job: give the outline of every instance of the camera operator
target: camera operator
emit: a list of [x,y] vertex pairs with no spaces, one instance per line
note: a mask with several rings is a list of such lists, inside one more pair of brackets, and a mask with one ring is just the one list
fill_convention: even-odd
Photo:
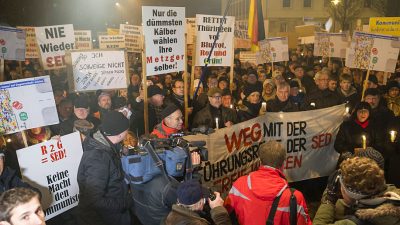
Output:
[[232,224],[231,223],[227,210],[223,207],[224,201],[220,196],[220,193],[214,191],[215,199],[210,199],[210,194],[207,189],[203,188],[199,182],[195,180],[190,180],[180,184],[177,191],[178,198],[177,203],[172,206],[172,210],[169,214],[165,222],[166,225],[185,224],[210,224],[207,220],[201,217],[198,212],[203,211],[204,206],[208,200],[211,210],[211,217],[215,225],[221,224],[226,225]]
[[162,120],[160,124],[156,125],[152,133],[151,134],[156,136],[159,138],[167,138],[172,134],[173,134],[177,133],[181,131],[183,126],[183,116],[181,111],[175,104],[171,104],[162,110],[161,115],[163,119]]
[[[159,174],[154,176],[151,180],[145,183],[139,184],[131,184],[131,189],[133,197],[134,202],[133,206],[135,214],[142,224],[151,225],[159,225],[165,219],[172,209],[172,205],[177,202],[177,190],[179,183],[174,177],[163,174]],[[200,165],[200,155],[196,152],[192,152],[190,155],[190,159],[186,159],[191,161],[193,166]]]

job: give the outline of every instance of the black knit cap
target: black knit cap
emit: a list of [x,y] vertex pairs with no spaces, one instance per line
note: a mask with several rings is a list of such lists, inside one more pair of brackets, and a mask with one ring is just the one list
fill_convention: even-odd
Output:
[[257,71],[251,68],[247,70],[248,77],[249,76],[252,74],[256,76],[257,76]]
[[299,84],[297,80],[291,80],[289,83],[290,87],[292,88],[296,87],[299,88]]
[[161,115],[162,119],[166,118],[167,117],[173,113],[178,110],[181,110],[174,104],[169,104],[167,107],[162,110]]
[[380,94],[379,90],[376,88],[368,88],[365,92],[364,96],[372,95],[373,96],[379,96]]
[[151,97],[158,94],[165,96],[165,92],[158,86],[156,85],[152,85],[150,86],[149,86],[147,90],[148,92],[147,91],[147,96],[150,98]]
[[246,97],[246,98],[251,95],[251,93],[255,92],[259,92],[261,95],[262,91],[262,88],[261,90],[259,85],[247,85],[244,87],[244,91],[243,92]]
[[378,81],[376,76],[375,75],[371,75],[371,77],[370,75],[368,80],[373,83],[378,85]]
[[392,88],[399,88],[399,83],[397,81],[393,80],[391,81],[389,81],[386,86],[387,91],[388,91]]
[[232,96],[232,95],[231,91],[227,88],[226,88],[222,90],[222,96]]
[[200,183],[197,180],[193,179],[184,182],[179,185],[177,191],[177,196],[179,203],[186,205],[192,205],[198,202],[203,198],[207,198],[209,196],[209,192],[207,188],[202,187]]
[[88,96],[84,95],[80,95],[75,98],[73,103],[75,108],[85,108],[85,109],[89,108],[90,104],[90,102]]
[[362,151],[359,151],[353,155],[355,156],[362,157],[366,157],[371,159],[375,161],[381,169],[385,169],[384,168],[385,161],[384,158],[380,152],[371,147],[367,147],[366,149]]
[[102,132],[107,136],[114,136],[120,134],[125,131],[128,130],[129,126],[129,121],[122,113],[115,111],[108,111],[110,112],[106,112],[102,118],[101,129]]

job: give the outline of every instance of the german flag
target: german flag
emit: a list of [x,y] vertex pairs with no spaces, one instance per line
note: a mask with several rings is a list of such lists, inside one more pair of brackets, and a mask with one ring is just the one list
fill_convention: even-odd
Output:
[[261,0],[251,0],[250,5],[249,11],[248,30],[248,35],[251,41],[251,47],[252,51],[256,51],[259,50],[258,43],[258,41],[264,40],[265,38],[264,20],[263,17]]

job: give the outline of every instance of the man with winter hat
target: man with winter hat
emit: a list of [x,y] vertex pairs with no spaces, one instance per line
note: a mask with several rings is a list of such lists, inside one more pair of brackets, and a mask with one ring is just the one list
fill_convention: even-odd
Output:
[[128,194],[128,189],[124,179],[124,174],[119,156],[121,149],[120,143],[124,140],[127,134],[129,126],[129,121],[122,113],[115,111],[111,111],[104,114],[100,129],[92,137],[86,137],[82,143],[84,151],[78,171],[77,177],[80,193],[80,200],[78,206],[78,224],[93,225],[106,225],[110,224],[121,225],[130,225],[130,220],[129,210],[132,200]]
[[183,127],[183,116],[181,110],[174,104],[169,104],[161,113],[163,119],[161,123],[156,125],[152,133],[151,134],[156,136],[159,138],[167,138],[172,134],[177,133],[181,131]]

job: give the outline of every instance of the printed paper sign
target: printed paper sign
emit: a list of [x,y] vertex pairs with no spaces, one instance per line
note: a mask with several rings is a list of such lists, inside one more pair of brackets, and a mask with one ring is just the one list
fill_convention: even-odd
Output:
[[239,58],[239,59],[241,62],[242,63],[248,62],[254,64],[256,64],[257,58],[256,52],[250,51],[240,51]]
[[275,37],[273,38],[268,38],[262,41],[259,41],[259,44],[261,57],[264,61],[266,63],[276,62],[287,61],[289,60],[288,41],[288,37]]
[[195,43],[196,29],[196,18],[186,18],[186,26],[187,42],[185,43],[189,44],[193,44]]
[[0,83],[0,134],[9,134],[28,129],[50,125],[59,123],[58,116],[51,84],[49,76],[41,76],[43,77],[38,77],[4,82]]
[[40,58],[39,48],[37,43],[35,31],[35,27],[29,27],[21,26],[17,26],[18,29],[20,29],[24,30],[26,35],[25,39],[26,43],[25,54],[25,58]]
[[125,35],[125,45],[128,52],[132,52],[141,53],[142,49],[142,44],[141,40],[142,36],[142,28],[141,26],[137,26],[125,24],[120,24],[120,34]]
[[35,31],[38,44],[41,56],[42,63],[45,70],[50,70],[62,68],[66,67],[65,58],[65,51],[75,49],[75,41],[73,25],[69,24],[70,25],[63,25],[40,27],[35,27]]
[[[203,15],[197,14],[196,17],[197,30],[196,51],[196,66],[203,66],[206,64],[210,64],[207,66],[231,66],[232,62],[233,47],[234,29],[235,18],[228,16],[224,18],[221,16],[207,15]],[[220,30],[219,37],[215,44],[212,54],[209,60],[208,59],[209,54],[217,34],[217,30]]]
[[317,32],[315,33],[314,46],[314,56],[332,57],[345,58],[346,56],[346,50],[349,46],[349,42],[348,40],[347,33],[328,33]]
[[102,49],[121,49],[126,47],[125,42],[125,35],[99,35],[99,48]]
[[146,56],[146,71],[148,76],[173,72],[183,71],[185,68],[184,61],[185,63],[185,7],[163,7],[143,6],[142,10],[143,32],[145,36]]
[[92,49],[92,40],[91,31],[89,30],[76,30],[74,31],[75,39],[76,49],[81,50],[88,50]]
[[387,35],[400,36],[400,17],[371,17],[369,23],[369,31],[372,33],[384,34]]
[[77,175],[78,169],[83,152],[81,143],[80,134],[77,132],[62,137],[58,140],[51,140],[16,151],[21,170],[23,176],[23,180],[41,191],[42,197],[42,204],[46,220],[50,219],[78,205],[79,197],[79,187],[77,181]]
[[338,155],[333,147],[337,133],[345,115],[345,105],[341,105],[318,110],[313,110],[312,113],[297,112],[285,113],[281,112],[277,113],[268,113],[264,115],[242,123],[236,124],[229,128],[220,129],[209,135],[199,135],[185,136],[185,139],[192,141],[197,140],[206,140],[206,145],[209,150],[209,162],[206,162],[201,171],[203,181],[202,183],[216,191],[223,193],[227,193],[235,180],[241,176],[245,175],[259,168],[260,164],[258,153],[259,147],[262,143],[271,140],[279,141],[287,151],[286,159],[283,165],[285,175],[290,182],[303,180],[330,175],[335,169],[338,157]]
[[398,37],[383,35],[373,34],[361,32],[354,32],[352,41],[349,49],[347,49],[346,56],[346,66],[352,68],[364,69],[371,70],[389,72],[394,73],[400,48],[400,37]]
[[92,91],[102,89],[116,89],[127,88],[127,77],[125,56],[125,52],[122,50],[98,50],[96,51],[77,51],[71,52],[71,57],[73,74],[74,88],[75,91]]
[[10,27],[0,26],[0,59],[11,60],[24,61],[25,59],[25,49],[26,45],[25,38],[25,31],[21,29],[18,29]]
[[248,21],[246,20],[243,20],[239,21],[235,21],[234,40],[235,44],[234,45],[235,49],[238,48],[244,48],[248,49],[251,48],[251,42],[248,36]]

